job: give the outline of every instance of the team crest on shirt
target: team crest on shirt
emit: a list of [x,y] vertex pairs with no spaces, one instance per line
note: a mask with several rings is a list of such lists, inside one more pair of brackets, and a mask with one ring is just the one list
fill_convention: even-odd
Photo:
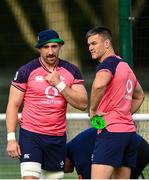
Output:
[[35,81],[38,82],[44,82],[45,81],[44,76],[39,75],[35,77]]

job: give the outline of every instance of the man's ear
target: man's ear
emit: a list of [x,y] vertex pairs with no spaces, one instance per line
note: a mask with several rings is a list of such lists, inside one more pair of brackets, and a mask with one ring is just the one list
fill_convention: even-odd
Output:
[[106,39],[104,43],[106,48],[109,48],[111,45],[111,43],[109,39]]

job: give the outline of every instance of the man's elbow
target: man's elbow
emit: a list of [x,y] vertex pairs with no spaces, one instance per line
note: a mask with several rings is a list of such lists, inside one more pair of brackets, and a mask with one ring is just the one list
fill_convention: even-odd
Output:
[[142,98],[144,102],[145,96],[145,95],[143,91]]
[[143,103],[144,99],[145,99],[145,95],[143,91],[142,93],[141,93],[139,98],[140,98],[141,103]]
[[85,111],[86,110],[88,105],[87,100],[81,104],[80,105],[80,109],[81,111]]

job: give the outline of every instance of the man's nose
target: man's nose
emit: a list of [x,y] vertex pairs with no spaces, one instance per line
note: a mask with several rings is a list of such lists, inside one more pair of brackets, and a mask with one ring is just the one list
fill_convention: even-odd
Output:
[[89,51],[93,50],[93,46],[91,44],[89,47]]
[[51,47],[48,48],[48,53],[51,54],[53,54],[53,51]]

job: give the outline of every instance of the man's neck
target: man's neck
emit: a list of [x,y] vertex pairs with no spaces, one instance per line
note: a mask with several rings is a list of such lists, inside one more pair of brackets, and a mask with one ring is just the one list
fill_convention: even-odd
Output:
[[45,62],[42,58],[40,58],[42,63],[48,70],[48,71],[52,72],[57,66],[58,65],[59,59],[53,64],[49,64]]
[[105,53],[99,60],[100,63],[104,61],[106,59],[111,56],[116,56],[115,52],[114,52],[113,48],[108,50],[105,52]]

